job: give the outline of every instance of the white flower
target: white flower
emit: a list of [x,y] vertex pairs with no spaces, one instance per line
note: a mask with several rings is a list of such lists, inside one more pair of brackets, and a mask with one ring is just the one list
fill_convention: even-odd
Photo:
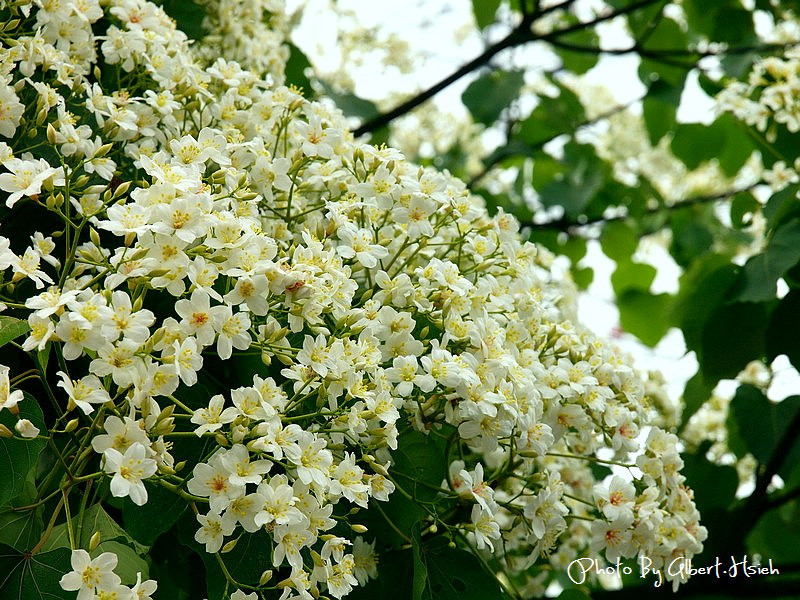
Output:
[[10,172],[0,174],[0,189],[10,193],[6,200],[6,206],[11,208],[20,198],[38,196],[44,183],[49,180],[55,187],[64,186],[64,174],[63,167],[53,168],[45,159],[27,160],[12,158],[4,162],[3,166]]
[[148,579],[142,582],[142,573],[136,573],[136,584],[130,589],[133,593],[134,600],[152,600],[152,595],[155,594],[158,587],[158,583],[152,579]]
[[232,515],[225,514],[223,517],[214,512],[210,512],[205,515],[197,514],[196,517],[201,526],[194,535],[195,539],[198,543],[205,544],[206,552],[211,553],[215,553],[219,551],[224,542],[224,536],[231,535],[236,527],[236,522]]
[[614,563],[618,558],[631,556],[636,552],[632,542],[632,531],[633,515],[624,515],[615,521],[595,520],[592,524],[592,549],[599,551],[604,550],[607,561]]
[[190,386],[194,385],[197,381],[197,372],[202,367],[203,359],[198,348],[197,340],[193,337],[188,337],[181,342],[175,341],[172,347],[172,354],[167,355],[174,360],[173,365],[176,372],[185,385]]
[[345,227],[338,230],[337,234],[344,244],[337,246],[337,252],[344,258],[354,258],[365,267],[370,268],[374,267],[378,264],[378,260],[387,257],[389,253],[388,249],[376,243],[373,238],[374,234],[370,231],[364,228],[358,229],[351,227]]
[[245,494],[245,486],[234,484],[230,481],[230,472],[221,461],[222,456],[219,452],[210,459],[209,463],[198,463],[193,470],[192,477],[186,485],[189,492],[198,496],[209,498],[211,510],[218,513],[223,512],[232,500]]
[[146,457],[147,451],[143,445],[137,442],[131,445],[123,454],[113,448],[109,448],[104,451],[105,463],[104,469],[106,473],[113,474],[110,486],[113,497],[124,497],[129,496],[134,503],[140,506],[146,503],[148,496],[143,480],[152,476],[158,470],[155,460]]
[[378,561],[378,557],[375,551],[375,541],[368,543],[361,536],[357,536],[353,544],[354,574],[358,581],[359,585],[364,586],[368,580],[377,578],[378,574],[377,567]]
[[430,215],[434,213],[437,207],[437,203],[427,197],[420,194],[415,194],[412,198],[408,206],[398,206],[393,209],[392,216],[395,222],[402,223],[407,225],[407,233],[410,238],[415,239],[421,236],[430,237],[434,235],[434,230],[432,225],[429,220]]
[[221,325],[217,341],[217,352],[220,358],[226,360],[231,357],[233,348],[240,350],[248,350],[252,341],[249,331],[251,323],[248,313],[240,312],[233,314],[229,306],[223,306],[219,316],[221,321]]
[[19,100],[15,93],[13,88],[7,85],[0,85],[0,134],[7,138],[12,138],[14,135],[23,113],[24,113],[25,107]]
[[120,583],[120,578],[112,571],[117,565],[118,560],[116,555],[107,551],[92,560],[88,552],[82,549],[72,550],[71,561],[72,571],[64,575],[60,580],[60,586],[67,591],[78,591],[77,600],[94,600],[95,592],[98,588],[106,588],[115,586]]
[[225,297],[226,302],[235,305],[245,304],[248,310],[255,315],[262,316],[267,314],[268,310],[268,302],[267,298],[269,290],[269,283],[265,275],[255,275],[252,277],[243,276],[238,278],[234,287]]
[[91,443],[95,452],[102,454],[107,449],[112,448],[116,450],[120,453],[125,453],[132,444],[137,443],[145,447],[150,447],[150,441],[145,431],[144,431],[142,422],[134,420],[129,417],[120,418],[113,415],[106,418],[103,424],[105,434],[97,435],[93,438]]
[[10,391],[9,367],[0,364],[0,410],[6,408],[10,409],[16,407],[19,402],[23,399],[23,392],[20,390]]
[[232,422],[238,415],[237,409],[233,407],[224,408],[225,401],[223,396],[219,394],[212,397],[207,408],[201,408],[196,410],[191,418],[192,423],[199,425],[195,430],[198,437],[207,432],[212,432],[221,428],[223,424]]
[[618,476],[614,476],[611,481],[608,487],[601,484],[594,485],[593,493],[598,502],[598,506],[603,512],[606,518],[613,521],[628,515],[633,516],[633,512],[636,495],[635,489],[632,483],[623,479]]
[[313,535],[308,531],[307,526],[308,522],[306,518],[304,521],[298,524],[284,525],[276,525],[274,532],[274,538],[277,542],[273,552],[273,566],[279,566],[283,563],[284,559],[295,569],[302,569],[303,563],[303,559],[300,550],[305,547],[310,545],[315,541]]
[[243,486],[248,483],[259,484],[263,478],[262,476],[270,470],[272,463],[266,460],[256,460],[251,462],[250,458],[250,454],[245,446],[241,444],[235,444],[231,449],[221,455],[221,459],[222,465],[231,473],[229,480],[234,486]]
[[472,510],[471,517],[477,550],[481,550],[486,547],[494,551],[493,539],[500,539],[501,536],[499,526],[491,513],[478,504],[475,504]]
[[72,401],[87,415],[94,410],[91,404],[102,404],[111,400],[111,398],[101,382],[95,375],[86,375],[79,380],[71,380],[62,370],[55,374],[62,378],[56,385],[64,390]]
[[310,484],[312,481],[321,486],[325,487],[329,484],[328,470],[333,460],[331,452],[326,449],[327,444],[325,440],[308,431],[302,431],[297,443],[283,448],[287,458],[297,466],[297,477],[305,484]]
[[305,519],[304,514],[294,506],[296,500],[294,496],[292,487],[288,485],[285,476],[275,476],[271,480],[262,482],[257,489],[264,500],[263,509],[256,514],[254,520],[257,525],[262,526],[272,523],[284,525],[299,524]]
[[130,340],[123,339],[115,344],[105,343],[98,351],[98,357],[90,362],[90,371],[94,374],[103,377],[111,374],[114,383],[123,388],[131,386],[137,375],[137,366],[142,362],[141,358],[134,355],[141,345]]
[[15,426],[16,431],[24,438],[33,438],[39,435],[40,431],[30,420],[26,419],[20,419]]

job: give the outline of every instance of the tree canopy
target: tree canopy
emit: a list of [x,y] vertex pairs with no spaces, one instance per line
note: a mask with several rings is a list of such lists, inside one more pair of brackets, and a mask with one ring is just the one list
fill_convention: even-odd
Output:
[[[359,57],[373,51],[401,72],[415,69],[413,46],[358,23],[358,12],[332,2],[329,15],[353,19],[338,37],[343,67],[326,73],[298,33],[311,2],[297,2],[291,15],[281,0],[0,2],[0,470],[0,598],[194,598],[244,600],[330,597],[400,599],[638,598],[642,596],[794,598],[800,593],[800,397],[774,384],[783,369],[800,369],[800,87],[800,22],[791,3],[772,0],[472,0],[473,28],[484,48],[437,83],[399,98],[358,96]],[[699,365],[678,400],[667,395],[664,375],[640,373],[622,353],[577,322],[576,298],[595,278],[590,247],[615,264],[610,279],[623,333],[653,348],[675,327]],[[589,77],[608,56],[632,56],[643,93],[623,103]],[[659,245],[681,272],[674,292],[653,287],[659,267],[643,250]],[[703,94],[715,111],[701,122],[678,119],[691,94]],[[465,82],[462,111],[449,114],[432,100],[456,82]],[[743,575],[744,561],[771,565],[780,574]],[[684,572],[722,560],[722,576]],[[619,564],[620,589],[596,571]]]

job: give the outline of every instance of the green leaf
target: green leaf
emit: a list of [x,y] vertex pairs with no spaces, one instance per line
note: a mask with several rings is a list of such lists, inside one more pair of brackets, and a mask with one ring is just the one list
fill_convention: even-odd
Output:
[[303,90],[304,94],[313,94],[313,89],[309,78],[306,72],[312,67],[306,55],[297,47],[294,44],[288,43],[289,55],[284,71],[285,77],[285,83],[287,86],[292,85]]
[[731,263],[729,258],[721,255],[708,255],[694,262],[680,278],[680,290],[676,297],[671,316],[673,324],[681,328],[688,350],[694,350],[698,355],[698,360],[701,360],[703,331],[708,318],[724,300],[728,291],[736,280],[736,266]]
[[791,290],[779,303],[771,315],[766,334],[766,347],[768,360],[772,361],[776,357],[782,354],[786,355],[794,367],[800,371],[800,290]]
[[755,143],[749,134],[745,125],[730,114],[723,114],[711,125],[724,135],[724,144],[717,157],[720,166],[725,174],[732,177],[738,173],[756,149]]
[[496,121],[502,112],[513,100],[517,98],[524,84],[524,71],[512,71],[494,70],[479,76],[476,80],[469,84],[463,93],[461,99],[472,115],[475,121],[489,126]]
[[105,552],[110,552],[114,554],[118,557],[118,563],[114,571],[120,578],[123,584],[128,585],[132,585],[136,583],[138,574],[141,573],[142,580],[149,578],[149,565],[143,558],[138,555],[134,549],[121,541],[117,540],[108,540],[100,543],[95,550],[90,553],[91,558],[95,558]]
[[[743,450],[752,454],[760,463],[765,464],[769,462],[792,420],[800,409],[800,396],[791,396],[778,403],[770,402],[759,389],[750,385],[744,384],[739,386],[729,408],[729,422],[734,421],[739,437],[744,444],[744,448],[732,448],[739,456],[743,455]],[[796,438],[789,449],[778,474],[785,477],[800,460],[800,439]]]
[[716,384],[716,379],[711,384],[705,380],[702,369],[699,369],[687,382],[683,394],[684,409],[681,418],[681,426],[685,425],[693,414],[711,397],[712,390]]
[[723,42],[735,45],[752,42],[755,38],[753,16],[751,11],[744,9],[738,0],[717,0],[711,3],[703,0],[685,0],[682,5],[686,14],[688,24],[691,30],[712,41]]
[[623,329],[639,338],[644,343],[649,346],[655,346],[669,329],[668,314],[673,298],[667,293],[654,295],[638,289],[629,289],[618,297],[618,302],[620,314],[620,322]]
[[0,316],[0,347],[4,346],[4,345],[26,333],[30,330],[30,326],[26,321],[7,316]]
[[732,197],[730,208],[730,216],[732,225],[736,228],[741,228],[749,226],[752,222],[753,217],[760,209],[760,204],[750,192],[741,192]]
[[374,102],[361,98],[352,93],[346,92],[340,92],[324,81],[318,80],[326,96],[333,100],[336,105],[345,115],[350,116],[359,117],[364,120],[370,119],[381,113]]
[[571,134],[586,118],[583,106],[575,93],[557,81],[550,80],[559,90],[559,95],[554,98],[540,96],[539,103],[528,118],[521,122],[514,137],[535,148],[540,148],[542,144],[562,134]]
[[603,231],[600,237],[600,243],[603,251],[608,257],[617,262],[629,260],[638,247],[638,239],[632,227],[623,221],[611,221],[604,226]]
[[417,481],[438,487],[446,477],[446,466],[442,458],[444,450],[444,444],[440,437],[431,435],[425,435],[415,430],[409,430],[398,437],[398,448],[393,455],[395,463],[391,470],[400,474],[399,484],[417,499],[430,501],[438,496],[438,492],[422,485],[417,485]]
[[461,549],[450,549],[442,538],[422,545],[420,549],[421,560],[426,564],[428,576],[427,595],[421,596],[427,600],[464,600],[465,597],[476,598],[483,600],[502,600],[506,597],[493,575],[489,573],[471,553]]
[[501,4],[501,0],[472,0],[472,4],[473,12],[478,28],[482,30],[495,21],[495,17],[497,10]]
[[159,486],[145,481],[145,486],[148,493],[148,502],[142,506],[137,506],[127,497],[124,501],[122,515],[125,529],[132,538],[147,546],[152,545],[158,536],[172,527],[188,507],[188,503],[179,496]]
[[540,200],[545,207],[559,206],[563,207],[566,218],[575,219],[581,215],[603,185],[609,175],[609,169],[605,162],[598,158],[592,146],[569,142],[564,149],[564,162],[567,166],[567,171],[561,178],[557,178],[545,185],[540,192]]
[[763,210],[764,216],[767,218],[769,227],[775,227],[800,215],[800,201],[798,201],[798,192],[800,192],[800,185],[794,184],[788,186],[772,195]]
[[573,265],[570,270],[573,280],[580,290],[586,290],[592,282],[594,277],[594,270],[590,267],[577,267]]
[[763,252],[749,259],[745,265],[742,274],[741,288],[736,298],[745,302],[759,302],[775,299],[777,290],[776,282],[785,272],[800,261],[800,219],[796,219],[780,226],[773,234]]
[[234,548],[229,552],[221,555],[222,559],[231,575],[238,582],[257,586],[261,574],[271,566],[272,550],[272,538],[266,530],[261,529],[254,533],[243,533]]
[[191,40],[198,40],[202,38],[206,35],[206,31],[202,26],[203,21],[206,16],[205,10],[193,0],[161,0],[160,4],[166,13],[176,21],[177,28],[185,33]]
[[[0,438],[0,497],[0,506],[12,500],[23,491],[28,473],[36,467],[39,455],[46,445],[45,440],[41,439]],[[41,431],[42,435],[46,435],[46,429],[43,419],[43,414],[35,399],[26,394],[18,404],[20,418],[27,418]],[[0,411],[0,422],[13,431],[17,419],[8,411]]]
[[698,211],[696,207],[690,207],[686,209],[673,211],[670,216],[670,223],[672,227],[672,238],[669,249],[676,262],[680,265],[686,267],[703,255],[711,251],[713,247],[714,237],[707,224],[712,219],[706,219],[702,211]]
[[[767,513],[761,518],[746,539],[748,553],[753,554],[757,553],[765,557],[765,561],[771,559],[774,565],[791,563],[797,560],[797,550],[800,545],[800,533],[796,514],[786,517],[784,511],[775,510]],[[791,503],[789,507],[796,506],[796,503]]]
[[39,506],[33,509],[21,511],[14,511],[9,507],[0,511],[0,543],[10,546],[21,552],[30,551],[37,543],[43,531],[43,506]]
[[767,322],[767,311],[762,303],[735,303],[719,306],[709,317],[702,332],[702,351],[698,357],[702,369],[707,377],[721,379],[733,379],[749,362],[762,356],[764,347],[764,334]]
[[717,465],[708,461],[705,456],[709,444],[702,446],[695,454],[683,453],[682,457],[684,464],[682,472],[686,477],[688,486],[693,490],[696,505],[701,515],[714,508],[726,509],[734,502],[739,480],[735,467]]
[[590,600],[591,598],[589,592],[582,588],[570,588],[562,591],[557,598],[557,600]]
[[[579,75],[585,73],[596,65],[601,53],[597,52],[576,51],[561,47],[553,47],[555,51],[561,59],[565,69]],[[591,28],[584,28],[569,34],[565,35],[559,37],[559,41],[569,45],[585,48],[599,48],[599,39],[595,30]],[[578,22],[577,16],[565,21],[564,25],[571,25]]]
[[[660,81],[671,87],[681,89],[687,73],[693,66],[693,60],[689,57],[672,56],[669,63],[642,56],[638,72],[641,81],[646,85]],[[660,19],[654,28],[649,30],[649,34],[643,44],[644,49],[655,52],[674,49],[683,50],[687,48],[689,44],[688,37],[679,24],[670,18],[666,17]]]
[[61,577],[71,570],[71,550],[63,548],[34,555],[24,554],[7,545],[0,544],[0,600],[74,600],[75,592],[64,591],[59,584]]
[[672,151],[689,169],[694,170],[703,163],[717,157],[723,149],[725,142],[725,134],[719,127],[707,126],[700,123],[681,123],[676,126],[670,145]]
[[[641,39],[643,35],[657,25],[662,16],[663,4],[658,3],[644,6],[637,10],[630,12],[627,16],[629,29],[632,35],[635,39]],[[607,0],[610,5],[616,9],[622,9],[627,7],[631,4],[630,0]]]
[[677,111],[683,87],[683,79],[674,84],[657,79],[650,84],[646,97],[643,101],[643,115],[645,124],[651,144],[655,146],[664,135],[675,127]]
[[616,294],[620,295],[629,290],[637,290],[645,292],[649,290],[657,272],[656,268],[651,265],[622,260],[618,263],[617,267],[611,277],[612,286]]

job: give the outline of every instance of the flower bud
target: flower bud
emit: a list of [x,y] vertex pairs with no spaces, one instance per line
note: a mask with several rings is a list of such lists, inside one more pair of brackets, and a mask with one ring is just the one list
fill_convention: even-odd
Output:
[[236,538],[232,540],[223,545],[220,551],[222,554],[227,553],[233,550],[238,542],[239,538]]
[[273,571],[271,569],[267,569],[269,570],[264,571],[260,577],[259,581],[259,585],[261,586],[265,585],[271,580],[273,575]]
[[353,524],[349,527],[356,533],[363,534],[367,532],[368,528],[365,526],[361,524]]
[[90,552],[96,549],[100,542],[101,538],[101,532],[98,530],[93,533],[90,539],[89,544],[89,550]]
[[114,190],[113,197],[117,198],[125,194],[131,186],[133,182],[131,181],[126,181],[121,184]]
[[79,422],[78,418],[74,418],[67,423],[64,429],[65,433],[69,433],[75,430],[78,426]]

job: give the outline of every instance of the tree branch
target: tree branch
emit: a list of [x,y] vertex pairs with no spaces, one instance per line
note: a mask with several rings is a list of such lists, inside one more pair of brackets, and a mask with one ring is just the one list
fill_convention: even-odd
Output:
[[737,530],[741,528],[743,537],[754,527],[762,515],[772,507],[767,494],[767,488],[786,460],[790,451],[800,435],[800,410],[798,410],[793,417],[765,465],[761,465],[761,469],[756,478],[755,488],[742,509],[742,522]]
[[797,498],[800,497],[800,486],[799,486],[791,490],[769,496],[766,502],[766,510],[771,510]]
[[552,44],[563,49],[579,53],[592,54],[624,55],[636,53],[646,58],[657,60],[667,57],[680,56],[703,58],[711,56],[726,56],[756,52],[768,52],[785,50],[798,45],[797,42],[782,44],[763,44],[742,46],[712,50],[702,50],[686,48],[643,48],[637,44],[624,48],[604,48],[575,44],[553,39]]
[[486,64],[501,51],[530,42],[539,40],[550,41],[563,35],[588,28],[663,0],[639,0],[619,9],[597,17],[590,21],[578,23],[546,34],[534,34],[530,26],[539,18],[550,12],[568,7],[577,0],[565,0],[564,2],[541,9],[524,17],[518,26],[511,31],[509,35],[487,48],[484,52],[429,88],[414,96],[385,113],[379,114],[353,130],[353,134],[357,137],[376,130],[388,124],[393,120],[409,112],[441,91],[471,72]]
[[[533,222],[521,222],[519,226],[534,229],[553,229],[569,233],[575,229],[598,223],[606,223],[628,219],[630,214],[623,214],[610,217],[599,216],[585,219],[581,221],[574,221],[563,217],[559,219],[539,223]],[[750,191],[762,182],[758,182],[742,188],[730,190],[716,194],[692,197],[677,201],[671,204],[654,207],[646,210],[643,214],[652,214],[667,210],[674,210],[692,206],[725,200],[739,193]]]

